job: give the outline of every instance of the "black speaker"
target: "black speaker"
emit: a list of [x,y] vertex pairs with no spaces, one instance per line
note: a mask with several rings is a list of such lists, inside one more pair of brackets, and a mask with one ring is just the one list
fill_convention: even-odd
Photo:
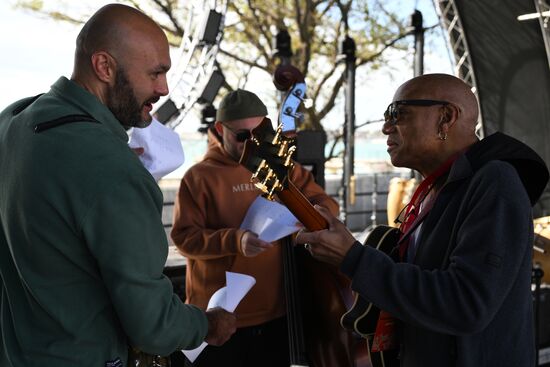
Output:
[[220,28],[222,18],[222,14],[214,10],[210,10],[210,11],[202,26],[200,37],[201,42],[212,45],[215,45],[217,42],[217,38]]
[[274,56],[284,58],[290,58],[292,55],[291,39],[290,35],[287,30],[283,29],[278,32],[274,38],[273,46],[274,52]]
[[177,117],[179,115],[180,111],[175,104],[169,97],[159,108],[154,115],[157,120],[162,123],[165,124],[170,120],[173,118]]
[[326,143],[326,135],[324,131],[302,130],[303,131],[298,131],[296,139],[296,149],[294,159],[303,166],[311,171],[317,184],[324,188],[325,186],[324,170],[325,164],[325,153],[324,151]]
[[219,90],[223,84],[225,80],[224,75],[218,69],[214,69],[200,96],[197,101],[198,103],[203,104],[212,104]]

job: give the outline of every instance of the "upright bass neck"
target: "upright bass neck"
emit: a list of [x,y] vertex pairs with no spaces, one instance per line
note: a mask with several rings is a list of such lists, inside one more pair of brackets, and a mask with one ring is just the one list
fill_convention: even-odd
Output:
[[287,187],[277,193],[277,196],[305,227],[308,231],[316,231],[328,228],[328,224],[324,217],[317,211],[309,201],[297,188],[290,180],[287,180]]

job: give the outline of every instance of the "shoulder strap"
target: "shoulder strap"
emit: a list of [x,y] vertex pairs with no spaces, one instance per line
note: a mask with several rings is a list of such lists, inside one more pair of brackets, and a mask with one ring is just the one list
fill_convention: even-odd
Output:
[[69,115],[60,117],[56,119],[44,122],[37,124],[34,128],[34,132],[37,133],[69,123],[76,122],[84,122],[82,121],[98,123],[100,122],[88,115],[84,114],[76,114],[74,115]]
[[[67,123],[76,122],[84,122],[82,121],[99,123],[100,122],[89,115],[85,114],[74,114],[60,117],[53,120],[48,121],[37,124],[34,129],[34,133],[39,133],[44,131]],[[25,100],[15,107],[16,108],[12,111],[12,115],[15,116],[19,114],[37,100],[37,99],[44,94],[39,94],[35,96]]]

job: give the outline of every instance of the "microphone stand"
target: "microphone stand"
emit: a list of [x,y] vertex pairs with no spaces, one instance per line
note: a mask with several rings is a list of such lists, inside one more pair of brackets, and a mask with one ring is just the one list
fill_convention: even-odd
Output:
[[341,218],[344,223],[348,225],[348,218],[349,206],[355,205],[355,184],[356,178],[354,172],[355,128],[355,82],[356,60],[356,45],[354,39],[346,35],[342,45],[342,53],[345,57],[346,73],[345,106],[344,141],[344,148],[342,184],[339,194],[341,201]]

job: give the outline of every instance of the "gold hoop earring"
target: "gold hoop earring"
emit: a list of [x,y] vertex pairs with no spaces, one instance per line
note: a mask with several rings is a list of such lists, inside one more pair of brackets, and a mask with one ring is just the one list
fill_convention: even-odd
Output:
[[442,133],[444,132],[440,131],[438,133],[438,138],[443,141],[447,140],[447,133]]

